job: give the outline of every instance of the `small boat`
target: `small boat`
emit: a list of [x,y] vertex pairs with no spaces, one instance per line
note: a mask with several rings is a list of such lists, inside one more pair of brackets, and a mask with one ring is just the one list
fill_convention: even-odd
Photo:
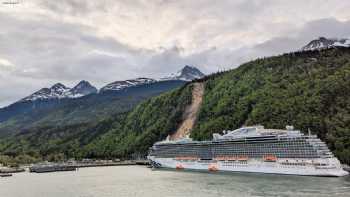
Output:
[[214,171],[218,171],[219,170],[217,166],[218,165],[212,164],[211,163],[208,167],[208,170],[214,172]]
[[179,164],[177,164],[176,167],[177,170],[181,170],[184,169],[183,165]]

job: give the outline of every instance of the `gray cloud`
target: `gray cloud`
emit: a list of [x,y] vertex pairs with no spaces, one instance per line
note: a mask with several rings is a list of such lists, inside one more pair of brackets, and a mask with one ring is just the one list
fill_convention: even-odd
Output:
[[44,0],[38,2],[39,5],[54,12],[63,14],[74,15],[83,15],[96,10],[107,11],[108,6],[110,2],[106,1],[91,1],[71,0],[62,0],[58,3],[55,1],[48,1]]
[[319,1],[311,0],[307,3],[296,1],[283,3],[273,0],[262,1],[256,0],[226,0],[217,2],[209,0],[194,1],[184,0],[175,1],[167,0],[146,1],[142,0],[126,1],[87,1],[73,0],[51,1],[34,0],[18,8],[18,13],[0,7],[0,23],[4,28],[0,29],[0,107],[19,99],[43,87],[59,82],[72,86],[83,78],[100,87],[108,82],[141,76],[150,77],[160,77],[176,71],[186,64],[197,66],[206,73],[237,67],[241,63],[251,60],[257,57],[274,55],[299,49],[309,41],[319,36],[334,37],[350,37],[350,15],[347,11],[350,6],[346,1],[328,2],[320,5]]

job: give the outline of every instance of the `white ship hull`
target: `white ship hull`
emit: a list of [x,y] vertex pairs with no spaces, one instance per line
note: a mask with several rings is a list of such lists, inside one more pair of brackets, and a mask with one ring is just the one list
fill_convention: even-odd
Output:
[[[330,159],[324,159],[329,164],[326,166],[316,166],[309,161],[304,161],[299,165],[295,165],[298,162],[294,162],[294,165],[287,165],[285,163],[286,160],[281,160],[274,162],[265,162],[261,160],[255,159],[257,160],[251,159],[247,161],[216,161],[212,160],[206,161],[195,160],[185,161],[181,161],[171,158],[157,158],[150,156],[147,158],[150,160],[154,167],[164,168],[181,169],[197,170],[206,171],[217,171],[240,172],[269,173],[274,174],[296,175],[311,176],[327,176],[338,177],[350,174],[342,169],[338,160],[334,158]],[[289,160],[289,162],[293,162],[293,160]]]

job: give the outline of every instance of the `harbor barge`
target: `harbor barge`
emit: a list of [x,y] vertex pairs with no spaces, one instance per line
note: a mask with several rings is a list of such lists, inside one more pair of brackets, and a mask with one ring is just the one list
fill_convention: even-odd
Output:
[[73,166],[59,165],[36,165],[38,166],[33,166],[29,168],[29,172],[34,173],[43,173],[52,172],[69,171],[76,171],[77,168]]

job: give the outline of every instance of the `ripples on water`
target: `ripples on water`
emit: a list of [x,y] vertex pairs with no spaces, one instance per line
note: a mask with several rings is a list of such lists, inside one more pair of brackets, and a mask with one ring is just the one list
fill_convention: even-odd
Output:
[[342,196],[350,197],[350,177],[334,178],[273,175],[246,173],[214,173],[184,172],[165,170],[152,170],[148,168],[140,166],[124,166],[120,167],[85,168],[75,172],[64,172],[41,174],[20,173],[8,178],[0,178],[0,197],[159,197],[212,197],[253,196]]

